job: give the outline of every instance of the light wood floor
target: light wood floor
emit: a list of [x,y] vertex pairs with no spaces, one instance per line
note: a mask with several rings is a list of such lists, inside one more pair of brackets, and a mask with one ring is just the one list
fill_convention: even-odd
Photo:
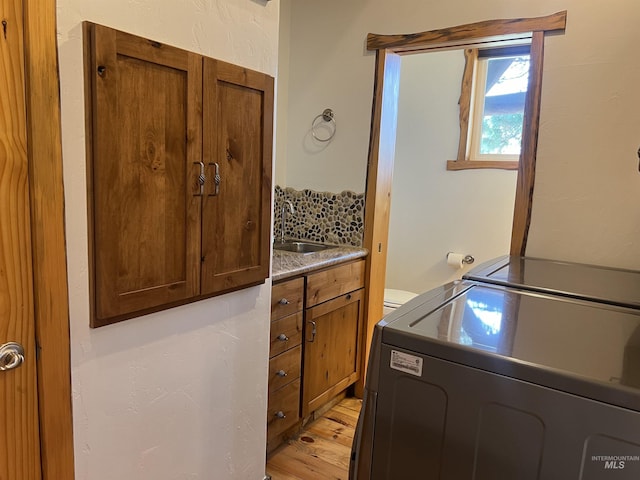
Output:
[[297,439],[293,440],[275,452],[268,461],[266,470],[273,480],[347,480],[351,448],[356,425],[361,406],[361,400],[353,398],[346,398],[327,412],[320,418],[307,425]]

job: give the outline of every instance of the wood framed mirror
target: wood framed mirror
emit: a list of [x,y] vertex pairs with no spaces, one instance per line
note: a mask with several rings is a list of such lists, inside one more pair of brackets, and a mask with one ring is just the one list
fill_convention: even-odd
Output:
[[[534,182],[543,70],[544,40],[548,34],[562,34],[566,27],[567,12],[563,11],[545,17],[491,20],[413,34],[388,35],[368,34],[367,39],[367,49],[376,52],[376,60],[373,102],[367,173],[364,246],[369,250],[365,279],[367,290],[364,368],[367,360],[374,326],[382,318],[385,281],[392,178],[395,150],[401,56],[443,49],[461,49],[476,48],[490,45],[526,42],[530,44],[529,82],[525,100],[521,150],[519,159],[510,248],[510,254],[524,255],[530,221]],[[364,377],[358,386],[360,390],[364,383]]]

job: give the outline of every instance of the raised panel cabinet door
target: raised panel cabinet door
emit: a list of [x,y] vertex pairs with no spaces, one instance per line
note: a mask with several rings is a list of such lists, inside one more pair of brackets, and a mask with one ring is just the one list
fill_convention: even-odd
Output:
[[305,310],[303,381],[303,418],[315,410],[353,383],[359,378],[361,349],[360,339],[363,319],[363,288]]
[[92,326],[99,326],[136,315],[143,311],[197,296],[200,289],[200,250],[202,194],[198,179],[201,170],[202,86],[202,56],[105,27],[87,23],[85,27],[87,46],[87,77],[90,82],[91,138],[89,169],[90,224],[92,240],[94,305]]
[[273,129],[273,78],[265,74],[205,57],[204,62],[203,142],[203,157],[206,167],[207,177],[203,207],[202,244],[202,295],[224,292],[262,282],[269,274],[270,244],[272,143]]

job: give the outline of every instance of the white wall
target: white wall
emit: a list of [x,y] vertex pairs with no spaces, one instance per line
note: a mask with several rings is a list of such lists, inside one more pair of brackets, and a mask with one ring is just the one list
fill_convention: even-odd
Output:
[[88,20],[275,75],[277,63],[278,23],[278,2],[231,0],[175,2],[167,0],[111,0],[58,0],[58,34],[60,61],[63,143],[70,310],[76,480],[206,480],[217,479],[260,480],[264,477],[270,283],[91,331],[89,317],[84,111],[81,21]]
[[274,184],[281,186],[287,186],[287,161],[288,147],[287,143],[288,137],[288,120],[289,116],[288,111],[289,70],[290,48],[291,0],[280,0],[279,36],[278,65],[276,84],[276,111],[275,154],[276,159],[275,163]]
[[[291,2],[290,31],[288,82],[286,106],[280,103],[279,107],[287,108],[288,126],[286,133],[286,186],[298,189],[310,188],[314,190],[337,192],[349,190],[361,193],[365,188],[365,179],[362,172],[366,169],[372,94],[371,83],[373,72],[369,81],[361,84],[351,75],[354,67],[351,62],[363,62],[363,37],[358,30],[352,31],[352,13],[357,2],[295,0]],[[332,140],[324,143],[316,141],[311,134],[311,122],[328,107],[334,111],[337,130]],[[320,130],[319,135],[323,137],[329,133],[319,120]]]
[[474,264],[457,270],[447,265],[446,256],[449,251],[473,255],[478,263],[509,253],[517,171],[480,170],[446,171],[446,161],[456,159],[459,139],[459,110],[458,103],[465,60],[461,49],[401,57],[400,85],[398,104],[398,124],[393,178],[386,283],[386,287],[420,293],[458,278]]
[[[640,42],[637,20],[640,16],[640,1],[614,0],[604,3],[598,0],[489,0],[478,2],[467,0],[438,1],[434,0],[363,0],[346,2],[339,0],[296,0],[292,5],[291,28],[291,69],[289,103],[289,146],[288,172],[292,181],[307,165],[316,183],[335,180],[336,186],[363,182],[368,148],[375,56],[364,48],[368,32],[387,34],[417,32],[489,19],[541,16],[568,9],[567,34],[548,38],[546,43],[542,106],[533,212],[527,253],[531,255],[640,269],[640,213],[640,177],[636,152],[640,143],[640,66],[635,49]],[[325,151],[307,159],[302,151],[299,156],[305,163],[297,169],[293,169],[294,151],[299,150],[307,123],[326,106],[334,107],[339,121],[336,141]]]
[[618,0],[605,4],[591,0],[587,2],[572,1],[570,5],[567,38],[557,37],[550,39],[545,61],[541,130],[531,231],[527,254],[534,256],[640,269],[640,180],[637,152],[640,142],[640,63],[635,51],[640,39],[637,21],[640,16],[640,2]]

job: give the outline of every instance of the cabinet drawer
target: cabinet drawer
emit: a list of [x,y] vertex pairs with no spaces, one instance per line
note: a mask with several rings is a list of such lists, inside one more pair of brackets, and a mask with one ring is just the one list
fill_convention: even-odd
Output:
[[301,346],[297,346],[271,359],[269,363],[269,392],[273,392],[296,379],[300,377],[301,367]]
[[267,418],[267,440],[268,442],[278,435],[297,423],[299,419],[300,385],[300,378],[269,394]]
[[324,271],[312,274],[307,277],[307,308],[339,296],[364,287],[365,260],[358,261],[335,267]]
[[291,314],[302,310],[303,305],[304,282],[303,277],[272,285],[271,316],[272,320],[278,319]]
[[270,357],[274,357],[291,348],[301,344],[302,332],[302,311],[298,313],[282,318],[271,323],[270,336]]

